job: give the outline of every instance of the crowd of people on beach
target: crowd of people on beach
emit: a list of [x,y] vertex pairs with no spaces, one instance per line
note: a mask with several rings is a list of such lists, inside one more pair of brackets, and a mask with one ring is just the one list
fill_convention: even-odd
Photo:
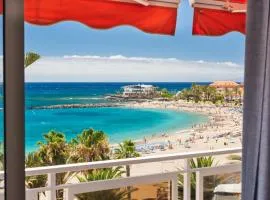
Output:
[[137,149],[143,154],[155,154],[168,151],[173,152],[178,152],[190,150],[212,150],[220,148],[233,147],[241,146],[242,140],[242,108],[233,106],[219,106],[203,103],[193,103],[180,100],[181,101],[165,102],[154,101],[148,102],[141,102],[129,104],[126,106],[140,108],[148,108],[171,109],[179,111],[200,113],[208,116],[208,122],[201,124],[193,124],[190,129],[182,130],[175,133],[168,133],[164,132],[159,134],[154,134],[150,137],[144,137],[142,141],[137,141]]

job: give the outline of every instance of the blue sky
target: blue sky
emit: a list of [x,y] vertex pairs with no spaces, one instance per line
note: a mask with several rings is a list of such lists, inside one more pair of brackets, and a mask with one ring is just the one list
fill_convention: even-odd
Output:
[[[83,65],[87,68],[92,67],[91,72],[97,69],[105,71],[109,69],[105,65],[110,65],[110,61],[117,55],[122,58],[139,57],[144,59],[148,58],[163,59],[172,58],[176,59],[181,63],[182,71],[189,71],[178,79],[205,81],[217,78],[222,79],[232,79],[242,81],[243,77],[244,43],[245,37],[239,33],[231,33],[221,37],[206,37],[192,36],[192,19],[193,11],[187,1],[183,0],[178,11],[178,19],[176,32],[176,36],[169,36],[148,34],[131,27],[119,27],[108,30],[95,30],[75,22],[64,22],[51,26],[35,26],[26,24],[25,29],[25,39],[26,51],[34,51],[40,53],[42,58],[39,62],[35,64],[35,69],[29,69],[26,74],[30,81],[51,81],[60,80],[65,81],[69,77],[66,73],[68,67],[72,68],[71,62],[67,57],[71,58],[78,65]],[[171,65],[165,62],[160,66],[161,74],[152,80],[170,81],[173,76],[168,74],[166,79],[161,76]],[[196,65],[203,64],[203,65],[212,66],[213,73],[208,76],[199,75],[201,72],[195,70],[202,69]],[[228,63],[237,66],[238,74],[234,76],[230,73],[226,74],[226,67]],[[55,75],[51,73],[46,75],[45,71],[49,64],[53,69],[56,64],[58,66],[59,74]],[[191,66],[190,62],[198,76],[186,78],[187,73],[191,73],[187,68]],[[126,72],[127,79],[131,81],[140,80],[141,74],[133,77],[128,74],[135,71],[131,71]],[[118,63],[119,59],[112,70],[120,71],[124,69],[124,66],[119,67],[119,65],[125,65],[128,63]],[[142,66],[142,63],[138,64],[138,59],[125,59],[134,64],[133,67],[138,66]],[[115,79],[105,78],[99,70],[96,74],[104,77],[97,80],[104,81],[108,80],[112,81]],[[147,65],[149,72],[156,70],[153,62],[151,65]],[[100,59],[93,61],[94,55],[103,58],[102,63]],[[77,74],[78,78],[73,81],[80,80],[84,74]],[[96,69],[93,68],[92,62],[96,62]],[[78,55],[82,57],[76,58],[71,55]],[[183,62],[189,62],[189,65],[183,64]],[[53,62],[52,57],[55,57],[55,64]],[[180,72],[171,70],[171,73]],[[167,67],[162,70],[162,65]],[[83,81],[89,81],[86,77]],[[146,80],[151,81],[147,78],[140,81]],[[173,78],[175,82],[177,77]],[[214,64],[218,64],[217,68]],[[211,69],[207,69],[209,73]],[[85,71],[84,68],[80,69]]]
[[36,51],[43,55],[50,56],[57,56],[78,54],[83,55],[87,54],[106,56],[120,54],[127,56],[160,57],[173,57],[185,60],[194,60],[221,61],[230,61],[238,63],[243,63],[244,44],[244,36],[239,33],[231,33],[221,37],[200,37],[191,35],[192,27],[192,10],[187,1],[183,0],[178,11],[178,18],[176,34],[174,37],[148,34],[142,32],[132,27],[120,27],[109,30],[99,30],[91,29],[81,24],[73,22],[67,22],[47,27],[34,26],[26,24],[26,49]]

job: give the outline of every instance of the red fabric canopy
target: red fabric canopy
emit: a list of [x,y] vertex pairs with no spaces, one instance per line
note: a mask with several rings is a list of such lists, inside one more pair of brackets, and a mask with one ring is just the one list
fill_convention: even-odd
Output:
[[[67,20],[78,21],[90,27],[100,29],[106,29],[121,25],[130,25],[149,33],[174,35],[175,31],[177,14],[177,8],[164,7],[158,6],[146,6],[135,3],[131,3],[117,2],[109,0],[25,0],[25,20],[31,24],[42,25],[48,25]],[[0,12],[2,13],[4,9],[0,8]],[[0,5],[2,5],[2,0],[0,0]]]
[[[196,8],[195,6],[194,10],[193,29],[193,35],[219,36],[228,33],[228,32],[237,31],[242,33],[245,34],[246,30],[246,13],[242,12],[232,12],[224,10],[219,10],[203,8]],[[241,3],[245,4],[247,0],[232,0],[229,2],[237,3]]]
[[243,3],[243,4],[247,3],[247,0],[230,0],[230,2],[237,3]]

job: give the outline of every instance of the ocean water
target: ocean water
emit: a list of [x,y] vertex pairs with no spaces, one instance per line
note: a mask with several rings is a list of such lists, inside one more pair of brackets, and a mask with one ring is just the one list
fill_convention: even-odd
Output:
[[44,110],[28,110],[26,113],[26,145],[28,150],[34,149],[37,141],[42,139],[42,135],[50,130],[56,130],[64,133],[67,135],[67,139],[74,137],[84,129],[89,128],[93,128],[97,130],[102,130],[108,134],[111,143],[118,143],[126,139],[141,139],[145,136],[155,134],[169,133],[175,130],[187,128],[193,125],[192,124],[201,122],[207,119],[203,116],[189,113],[149,109],[110,108],[86,108],[81,109],[66,109]]
[[[120,91],[122,86],[133,84],[139,84],[137,83],[26,83],[26,107],[48,105],[62,104],[85,103],[103,103],[108,102],[103,98],[106,96]],[[185,88],[188,88],[193,84],[189,82],[183,82],[181,83],[144,83],[147,84],[151,84],[161,88],[165,88],[174,93]],[[200,84],[210,84],[208,83],[197,83]]]
[[[202,115],[192,113],[153,109],[112,108],[87,108],[65,109],[50,109],[44,110],[34,109],[30,109],[31,107],[49,105],[67,104],[104,103],[110,102],[105,97],[120,91],[122,86],[135,83],[26,83],[26,136],[25,140],[27,153],[37,148],[36,143],[41,140],[43,135],[51,130],[53,130],[65,133],[68,140],[80,133],[84,129],[89,128],[93,128],[97,130],[103,130],[108,136],[111,143],[118,143],[126,139],[141,139],[145,136],[155,134],[170,133],[177,130],[189,128],[194,124],[207,121],[207,117]],[[190,87],[192,83],[146,83],[152,84],[161,88],[167,88],[169,91],[174,92]],[[3,132],[3,124],[0,122],[0,131]],[[4,118],[2,110],[0,113],[0,119]],[[208,83],[199,83],[203,85]],[[2,102],[0,106],[2,107]]]

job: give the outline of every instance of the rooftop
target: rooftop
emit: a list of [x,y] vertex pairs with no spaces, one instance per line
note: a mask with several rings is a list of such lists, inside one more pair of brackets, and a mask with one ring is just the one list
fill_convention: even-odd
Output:
[[241,85],[233,81],[216,81],[212,83],[209,85],[213,87],[224,88],[232,88],[240,86]]

